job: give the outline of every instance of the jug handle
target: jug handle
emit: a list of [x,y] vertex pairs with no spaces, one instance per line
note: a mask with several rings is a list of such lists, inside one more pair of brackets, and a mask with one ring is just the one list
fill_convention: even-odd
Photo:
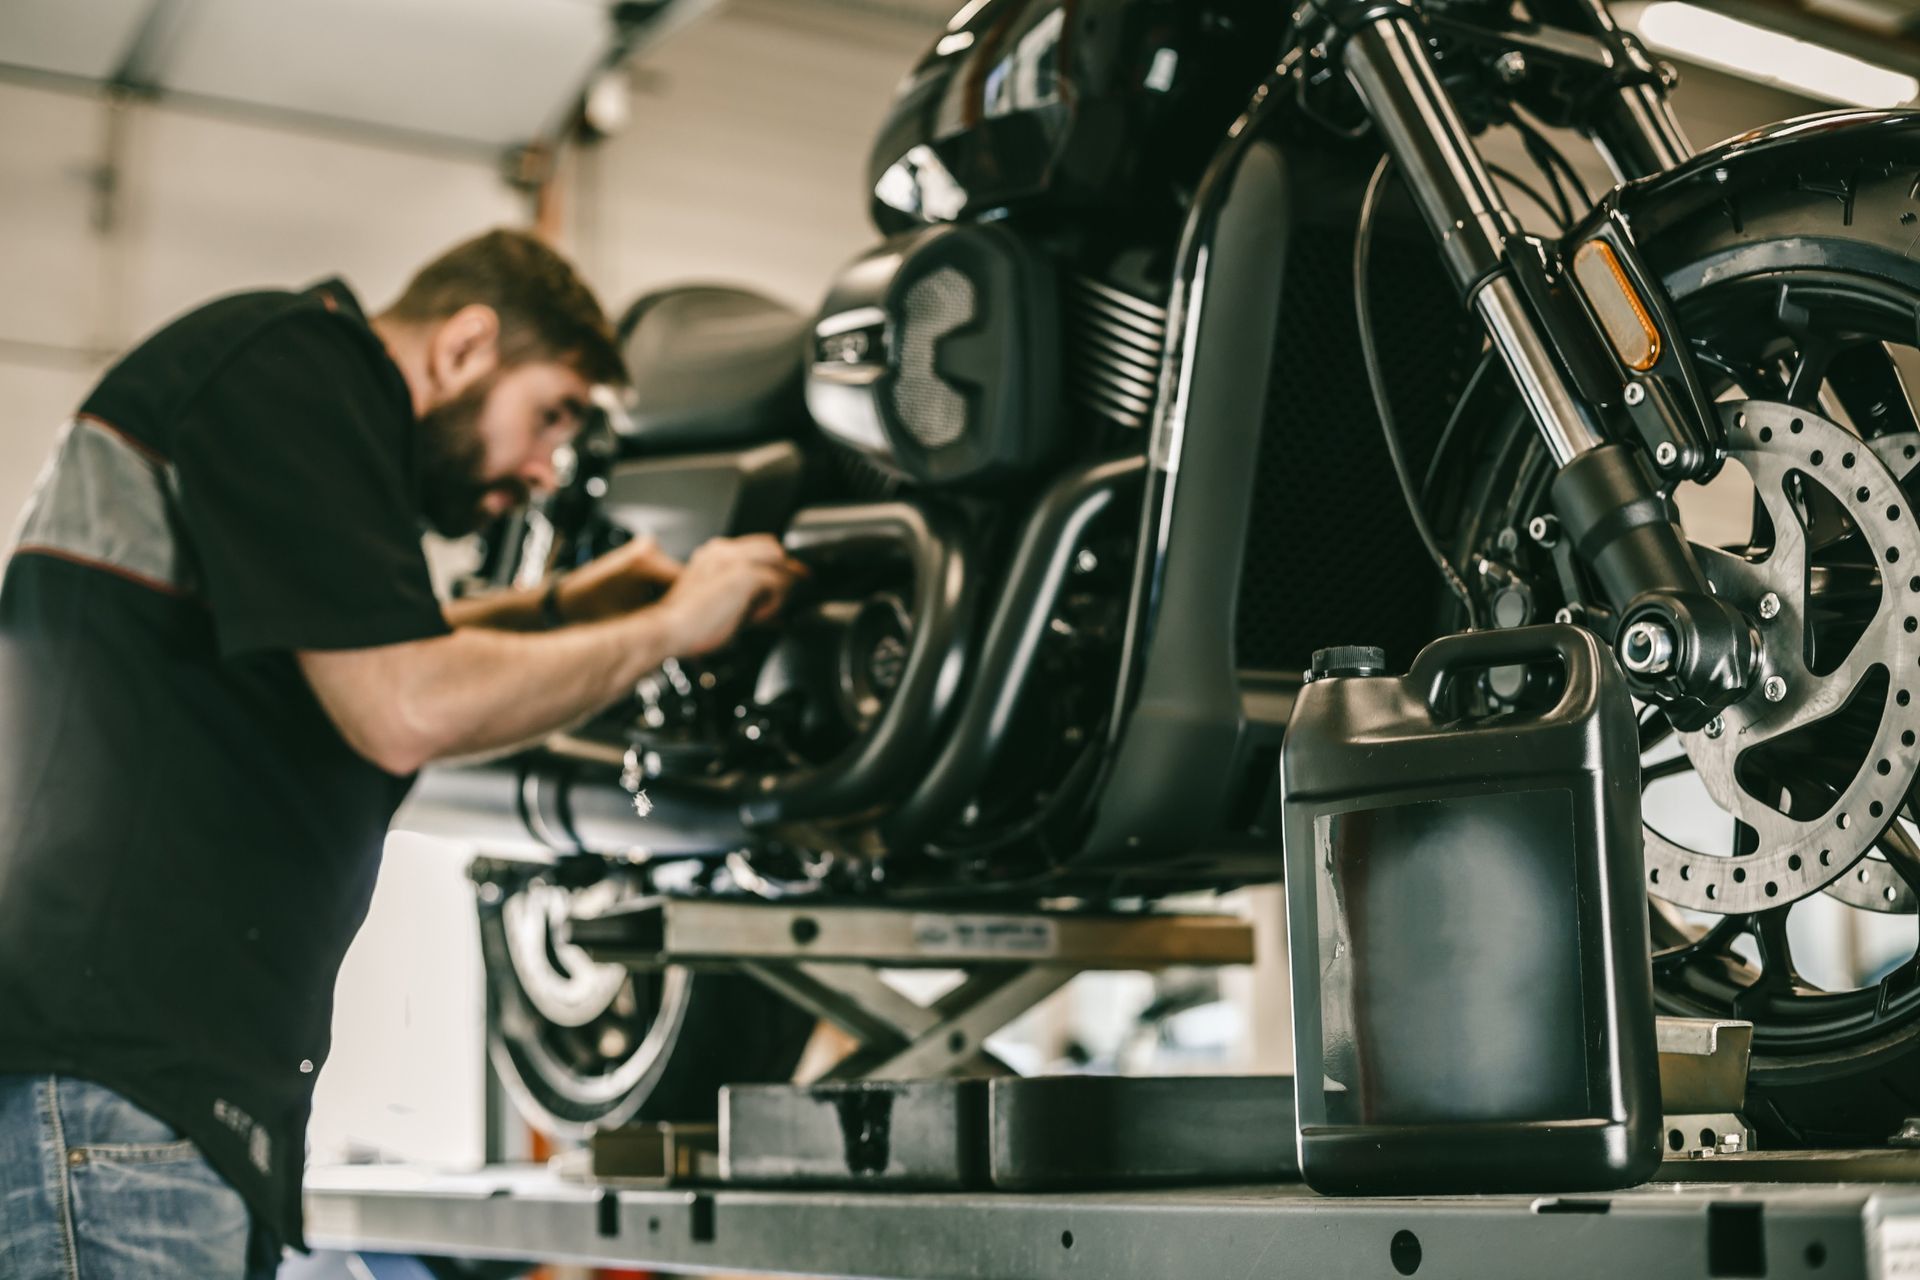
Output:
[[1567,676],[1560,699],[1551,714],[1561,714],[1576,706],[1592,702],[1597,694],[1595,674],[1614,658],[1592,633],[1573,625],[1553,623],[1512,629],[1475,632],[1442,637],[1422,648],[1408,671],[1408,683],[1423,696],[1430,714],[1441,715],[1454,682],[1463,671],[1479,671],[1491,667],[1552,658],[1560,659]]

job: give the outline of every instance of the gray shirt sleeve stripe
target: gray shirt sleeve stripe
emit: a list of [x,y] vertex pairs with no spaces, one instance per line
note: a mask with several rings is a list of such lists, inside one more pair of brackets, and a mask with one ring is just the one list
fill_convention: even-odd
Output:
[[185,595],[198,588],[190,550],[181,532],[172,466],[104,423],[82,415],[67,423],[60,432],[52,458],[38,477],[15,538],[13,553],[42,553],[113,571],[155,588]]

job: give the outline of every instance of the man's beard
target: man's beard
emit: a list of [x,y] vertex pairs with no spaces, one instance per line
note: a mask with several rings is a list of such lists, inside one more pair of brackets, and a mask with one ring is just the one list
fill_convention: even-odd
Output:
[[528,499],[527,487],[518,480],[487,481],[484,474],[485,448],[478,429],[479,418],[496,378],[491,375],[420,416],[416,429],[420,515],[440,535],[454,539],[477,531],[490,517],[481,504],[493,492],[509,492],[517,506]]

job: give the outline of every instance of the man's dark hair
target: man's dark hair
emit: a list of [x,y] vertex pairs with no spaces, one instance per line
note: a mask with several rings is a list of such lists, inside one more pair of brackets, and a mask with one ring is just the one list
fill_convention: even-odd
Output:
[[453,247],[418,272],[386,314],[406,323],[430,323],[447,318],[466,305],[479,304],[492,308],[499,317],[501,363],[506,366],[533,360],[556,360],[571,365],[593,383],[623,383],[627,376],[612,329],[596,297],[563,257],[531,234],[500,228]]

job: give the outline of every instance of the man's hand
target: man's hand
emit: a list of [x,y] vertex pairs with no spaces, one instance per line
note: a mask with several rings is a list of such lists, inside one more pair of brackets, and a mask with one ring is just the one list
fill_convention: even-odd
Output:
[[656,601],[677,578],[683,567],[680,562],[662,551],[654,537],[638,537],[565,574],[557,591],[559,613],[568,624],[597,621],[617,617]]
[[745,537],[714,539],[697,548],[654,609],[663,625],[666,644],[676,657],[700,656],[726,645],[744,623],[769,620],[781,608],[794,581],[806,572],[804,566],[787,556],[779,541],[765,534]]
[[[299,652],[297,660],[324,709],[350,745],[364,757],[395,775],[409,774],[430,761],[511,747],[578,720],[631,691],[635,681],[670,657],[702,655],[727,643],[745,622],[767,620],[778,610],[803,567],[787,557],[779,542],[765,535],[712,541],[698,548],[659,601],[606,619],[538,634],[516,634],[511,628],[461,623],[449,635],[365,649]],[[647,548],[608,565],[608,581],[628,581],[640,573]]]

